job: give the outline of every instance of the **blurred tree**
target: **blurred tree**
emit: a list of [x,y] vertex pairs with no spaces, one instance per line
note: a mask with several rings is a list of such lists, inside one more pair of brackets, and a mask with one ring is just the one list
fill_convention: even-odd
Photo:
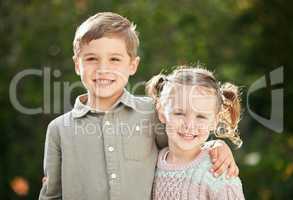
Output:
[[[290,124],[292,106],[289,99],[292,95],[292,81],[289,77],[292,73],[291,49],[293,49],[293,30],[292,11],[293,3],[288,0],[255,0],[219,1],[213,0],[201,1],[183,0],[179,2],[174,0],[166,1],[161,0],[155,1],[148,0],[126,1],[122,2],[105,0],[77,0],[73,1],[65,0],[54,0],[46,2],[35,0],[23,1],[0,1],[0,67],[1,71],[0,86],[1,113],[0,118],[1,127],[0,144],[1,148],[0,155],[0,199],[36,199],[41,186],[43,153],[46,125],[61,112],[55,114],[51,108],[51,114],[26,115],[19,112],[13,107],[9,98],[9,85],[13,77],[18,73],[26,69],[38,69],[42,70],[46,67],[51,67],[52,85],[55,80],[61,82],[61,97],[64,97],[64,83],[72,83],[79,81],[79,77],[74,74],[72,58],[72,42],[75,30],[79,24],[89,16],[100,11],[111,11],[120,13],[136,23],[140,33],[141,45],[139,53],[142,59],[138,74],[130,79],[129,89],[139,81],[144,81],[162,70],[169,70],[173,65],[203,62],[210,69],[215,70],[220,80],[231,81],[243,86],[243,98],[247,88],[260,77],[280,66],[284,66],[285,76],[284,80],[285,94],[285,131],[281,134],[277,134],[262,127],[244,112],[241,125],[244,141],[244,145],[242,149],[235,152],[241,171],[246,199],[291,199],[293,195],[292,189],[293,181],[293,164],[292,157],[293,147],[292,124]],[[40,76],[23,79],[18,88],[17,94],[22,104],[32,107],[43,105],[43,80]],[[270,103],[270,87],[253,96],[252,106],[256,112],[269,116]],[[51,91],[51,105],[60,103],[62,108],[68,109],[63,102],[53,102],[54,91]],[[83,92],[80,88],[73,91],[72,101],[77,94]],[[56,69],[60,70],[60,77],[53,77]],[[143,94],[143,87],[134,93]]]

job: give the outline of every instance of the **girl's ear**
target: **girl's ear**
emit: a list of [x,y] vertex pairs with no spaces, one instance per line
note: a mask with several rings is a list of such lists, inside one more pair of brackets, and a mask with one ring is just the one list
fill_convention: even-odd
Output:
[[79,63],[78,58],[77,56],[73,56],[72,58],[75,66],[75,71],[77,75],[80,75],[80,67]]
[[158,116],[159,119],[161,123],[165,124],[166,123],[166,119],[163,111],[163,108],[160,102],[158,101],[156,104],[156,108]]
[[134,75],[136,72],[140,61],[140,57],[138,56],[134,57],[136,58],[131,58],[130,69],[130,75]]

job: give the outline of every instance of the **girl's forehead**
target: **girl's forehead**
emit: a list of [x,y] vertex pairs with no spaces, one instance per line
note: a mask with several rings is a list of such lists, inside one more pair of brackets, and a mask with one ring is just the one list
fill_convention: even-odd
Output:
[[170,103],[171,103],[173,108],[178,108],[186,110],[186,109],[201,112],[214,112],[216,109],[217,101],[217,97],[215,94],[215,92],[209,91],[209,88],[205,88],[198,86],[186,86],[183,85],[179,86],[175,86],[172,91],[169,97]]

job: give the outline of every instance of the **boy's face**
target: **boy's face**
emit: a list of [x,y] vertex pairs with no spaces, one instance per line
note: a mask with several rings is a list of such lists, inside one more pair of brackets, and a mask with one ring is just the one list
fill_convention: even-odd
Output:
[[75,65],[75,70],[78,75],[80,75],[83,84],[91,95],[97,98],[110,98],[122,94],[123,89],[127,83],[129,76],[135,74],[137,67],[139,63],[139,57],[131,58],[127,52],[126,45],[124,40],[117,37],[102,37],[102,38],[90,41],[88,44],[84,44],[82,47],[78,57],[74,59]]

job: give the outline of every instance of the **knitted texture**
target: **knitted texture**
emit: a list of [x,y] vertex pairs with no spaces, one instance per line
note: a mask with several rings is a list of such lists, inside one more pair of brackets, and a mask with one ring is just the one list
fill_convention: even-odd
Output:
[[164,148],[159,154],[153,189],[153,200],[244,200],[244,198],[241,181],[238,177],[227,179],[225,173],[218,177],[214,177],[209,171],[212,166],[208,150],[202,150],[198,156],[190,163],[182,165],[170,164],[166,162],[166,157],[169,151],[168,148]]

